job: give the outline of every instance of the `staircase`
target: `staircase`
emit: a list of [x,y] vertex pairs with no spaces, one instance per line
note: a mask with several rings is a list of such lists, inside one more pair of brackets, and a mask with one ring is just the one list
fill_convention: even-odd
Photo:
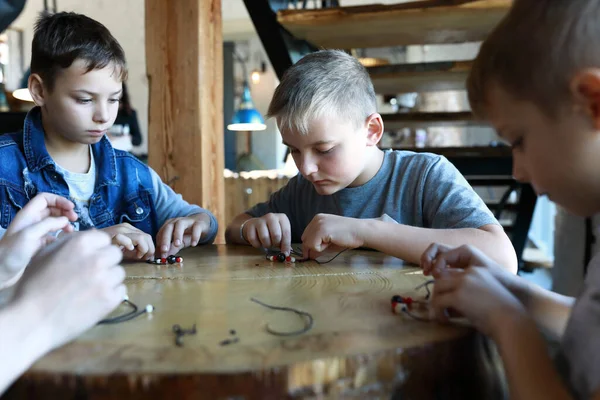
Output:
[[[482,41],[506,14],[511,6],[511,0],[436,0],[405,2],[387,5],[378,4],[344,7],[342,1],[244,0],[255,27],[279,78],[294,63],[304,55],[322,48],[344,49],[354,53],[358,50],[399,46],[470,43]],[[446,155],[471,182],[473,186],[502,187],[496,199],[488,199],[487,203],[504,225],[516,249],[521,270],[528,267],[522,258],[536,200],[531,186],[519,184],[512,179],[511,172],[512,157],[508,148],[478,147],[459,149],[431,148],[426,150]],[[465,82],[472,65],[471,59],[439,62],[394,64],[367,67],[377,93],[383,95],[465,90]],[[440,127],[462,127],[487,126],[484,122],[476,120],[470,111],[450,112],[407,112],[382,114],[386,129],[395,130]]]

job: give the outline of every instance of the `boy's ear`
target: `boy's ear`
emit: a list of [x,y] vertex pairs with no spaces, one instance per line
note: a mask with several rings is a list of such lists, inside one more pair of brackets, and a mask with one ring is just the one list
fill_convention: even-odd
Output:
[[592,119],[594,126],[597,130],[600,130],[600,69],[593,68],[580,71],[574,77],[571,82],[570,89],[575,101],[576,105],[580,108]]
[[28,80],[28,88],[33,99],[36,105],[43,107],[45,104],[46,90],[44,86],[42,78],[37,74],[31,74]]
[[381,115],[377,113],[374,113],[368,116],[366,123],[367,127],[367,146],[374,146],[378,144],[382,137],[384,130],[384,126],[383,121]]

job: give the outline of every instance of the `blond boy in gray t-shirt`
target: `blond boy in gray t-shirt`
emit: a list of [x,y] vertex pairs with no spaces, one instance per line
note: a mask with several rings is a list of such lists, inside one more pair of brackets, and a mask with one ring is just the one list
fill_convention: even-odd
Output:
[[292,242],[302,242],[304,257],[316,258],[326,249],[368,247],[416,263],[431,242],[440,242],[452,245],[470,244],[484,250],[508,270],[515,272],[517,267],[514,249],[504,231],[482,201],[450,163],[440,156],[393,151],[384,152],[377,147],[384,130],[383,121],[376,108],[376,96],[367,71],[355,58],[341,51],[327,50],[307,55],[285,73],[269,107],[269,115],[275,117],[284,143],[289,148],[300,173],[269,200],[236,217],[228,226],[226,236],[228,242],[246,244],[259,248],[277,247],[289,255]]

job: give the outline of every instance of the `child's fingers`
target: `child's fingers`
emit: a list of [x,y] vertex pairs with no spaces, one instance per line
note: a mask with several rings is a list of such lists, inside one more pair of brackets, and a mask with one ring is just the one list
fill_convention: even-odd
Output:
[[[199,222],[196,222],[192,227],[191,242],[191,246],[197,246],[201,238],[203,231],[203,227],[204,229],[203,223]],[[184,235],[184,243],[185,241],[185,236],[187,235]]]
[[133,239],[135,245],[136,251],[136,256],[138,259],[142,259],[149,251],[149,245],[147,239],[144,235],[136,235]]
[[262,248],[262,245],[258,236],[256,228],[254,224],[248,224],[244,227],[246,228],[245,237],[247,241],[252,247],[257,248]]
[[67,217],[70,221],[75,221],[79,218],[73,209],[67,210],[61,208],[51,207],[43,211],[44,214],[55,216],[63,216]]
[[144,256],[143,255],[143,259],[148,259],[152,257],[154,257],[154,255],[156,252],[155,246],[152,238],[150,235],[146,234],[147,242],[148,246],[148,250]]
[[47,193],[43,193],[36,196],[30,201],[18,212],[10,225],[8,226],[6,234],[11,235],[27,227],[44,219],[50,215],[50,210],[48,209],[50,205],[56,203],[59,196]]
[[24,229],[18,234],[25,241],[23,242],[29,244],[32,242],[36,242],[41,243],[40,241],[46,236],[51,233],[58,231],[64,228],[64,227],[70,223],[66,217],[48,217],[37,223],[29,227]]
[[464,270],[460,269],[447,269],[440,273],[433,276],[436,278],[433,287],[434,297],[438,294],[454,290],[460,286],[461,281],[464,277]]
[[316,248],[319,243],[320,245],[320,238],[310,232],[308,228],[306,229],[302,239],[303,258],[307,259],[311,259],[311,254],[313,255],[319,252]]
[[256,226],[256,232],[261,245],[261,247],[267,248],[271,248],[272,246],[270,236],[269,229],[266,223],[262,223],[262,224]]
[[124,234],[119,233],[113,237],[112,242],[114,244],[120,246],[130,251],[134,251],[135,244],[132,239],[128,236]]
[[281,221],[281,228],[282,234],[281,238],[280,247],[281,251],[287,255],[290,255],[292,249],[291,244],[291,226],[289,220],[286,218]]
[[436,243],[432,243],[424,252],[421,257],[421,266],[425,275],[429,275],[433,267],[433,262],[438,255],[438,254],[446,252],[450,250],[450,247],[440,244]]
[[126,276],[126,272],[125,272],[124,268],[119,265],[116,265],[108,270],[107,273],[106,282],[109,287],[114,287],[116,288],[122,284]]
[[266,246],[264,247],[279,246],[282,238],[282,232],[280,222],[278,219],[272,219],[267,221],[267,225],[268,229],[269,239],[270,246]]
[[475,265],[484,266],[492,265],[492,261],[479,250],[471,246],[464,245],[440,254],[437,256],[432,269],[441,269],[448,266],[456,268],[464,268]]
[[174,225],[171,221],[170,223],[165,224],[159,233],[157,240],[157,244],[159,247],[159,252],[163,258],[169,250],[172,240]]
[[186,230],[189,226],[193,225],[194,221],[190,219],[180,219],[175,222],[173,229],[173,233],[171,241],[169,244],[172,243],[178,247],[182,246],[183,237]]
[[457,309],[459,298],[459,294],[457,290],[450,290],[443,293],[436,292],[429,304],[430,308],[430,317],[446,323],[449,319],[449,309]]
[[41,193],[37,196],[41,196],[45,200],[48,207],[53,208],[58,208],[66,211],[74,209],[74,203],[64,197],[50,193]]

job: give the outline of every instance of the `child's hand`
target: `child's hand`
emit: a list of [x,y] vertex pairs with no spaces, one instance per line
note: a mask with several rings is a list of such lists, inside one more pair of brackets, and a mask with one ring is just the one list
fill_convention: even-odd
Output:
[[75,337],[93,325],[112,310],[123,300],[126,290],[123,282],[125,275],[124,269],[118,265],[123,255],[118,247],[111,245],[109,235],[96,230],[92,230],[62,237],[39,252],[26,270],[16,289],[13,304],[33,322],[39,338],[31,346],[41,346],[44,352],[61,345]]
[[362,225],[358,219],[326,214],[317,214],[306,228],[302,236],[303,258],[315,258],[327,249],[331,250],[334,245],[336,251],[340,248],[356,248],[360,247],[365,243],[361,233]]
[[510,273],[488,257],[481,251],[473,246],[467,245],[454,248],[439,244],[432,244],[426,249],[421,258],[421,266],[425,275],[435,274],[435,271],[441,271],[448,268],[460,268],[465,269],[472,266],[476,266],[487,269],[505,288],[518,297],[520,297],[526,289],[523,286],[522,280],[518,277]]
[[197,246],[203,235],[209,232],[210,228],[210,217],[205,213],[200,213],[189,216],[176,218],[167,220],[157,235],[157,246],[160,251],[161,258],[178,253],[181,249],[192,246]]
[[55,239],[50,233],[62,230],[70,233],[73,229],[68,221],[76,221],[78,217],[74,210],[73,203],[62,197],[48,193],[40,193],[25,205],[22,210],[18,212],[5,233],[0,243],[0,280],[10,279],[23,271],[34,255],[41,248]]
[[155,252],[154,244],[151,236],[137,228],[134,227],[128,223],[123,223],[102,229],[100,229],[104,232],[109,234],[113,244],[121,247],[123,251],[123,257],[128,260],[146,260],[152,257]]
[[243,238],[251,245],[256,248],[267,248],[278,247],[284,254],[289,255],[291,251],[291,225],[289,219],[286,214],[280,213],[270,213],[258,218],[251,218],[244,223],[241,233]]
[[526,316],[526,310],[519,300],[500,282],[493,275],[487,267],[472,266],[465,269],[458,268],[435,270],[433,274],[436,279],[433,288],[433,293],[430,304],[432,316],[443,321],[447,320],[447,310],[451,309],[466,317],[478,330],[493,337],[499,332],[506,318],[513,318],[518,315]]

